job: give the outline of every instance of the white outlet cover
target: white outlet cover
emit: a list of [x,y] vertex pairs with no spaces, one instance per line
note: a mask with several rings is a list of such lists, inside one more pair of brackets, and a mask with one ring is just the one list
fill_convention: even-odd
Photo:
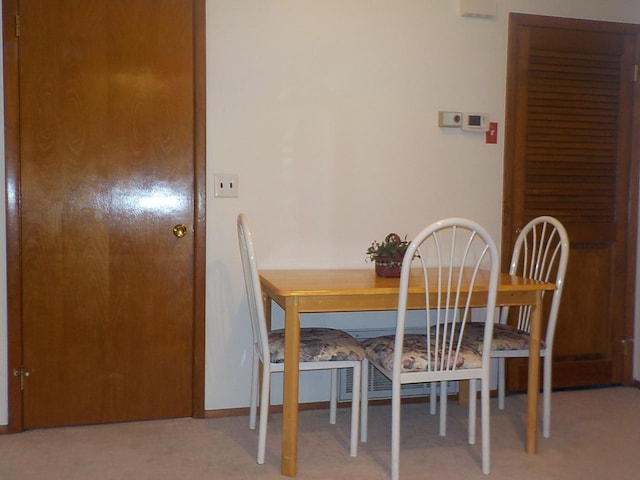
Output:
[[234,198],[238,196],[238,174],[214,174],[214,197],[219,198]]

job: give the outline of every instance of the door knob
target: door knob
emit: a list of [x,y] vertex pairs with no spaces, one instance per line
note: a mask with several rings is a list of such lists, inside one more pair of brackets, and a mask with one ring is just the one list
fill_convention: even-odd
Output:
[[173,233],[177,238],[181,238],[185,236],[187,233],[187,227],[183,224],[178,224],[173,227]]

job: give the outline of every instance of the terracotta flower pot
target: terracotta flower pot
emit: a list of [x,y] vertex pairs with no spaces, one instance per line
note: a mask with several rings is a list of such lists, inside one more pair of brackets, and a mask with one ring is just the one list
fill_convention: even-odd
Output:
[[403,259],[403,257],[397,257],[393,259],[389,259],[385,257],[377,257],[375,261],[375,271],[377,276],[384,277],[398,277],[400,276]]

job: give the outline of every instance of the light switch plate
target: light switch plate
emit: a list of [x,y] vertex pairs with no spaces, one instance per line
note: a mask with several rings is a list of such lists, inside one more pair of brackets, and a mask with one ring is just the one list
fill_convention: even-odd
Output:
[[438,127],[460,127],[462,124],[462,112],[454,112],[440,111],[438,115]]
[[459,12],[461,16],[466,17],[492,18],[497,15],[497,0],[459,0]]

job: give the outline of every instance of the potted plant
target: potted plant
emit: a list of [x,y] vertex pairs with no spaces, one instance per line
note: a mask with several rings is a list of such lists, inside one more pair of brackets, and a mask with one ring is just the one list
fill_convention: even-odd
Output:
[[375,262],[375,271],[378,276],[385,277],[399,277],[402,265],[404,255],[410,243],[406,238],[403,239],[395,233],[390,233],[385,238],[383,242],[373,241],[366,251],[369,261]]

